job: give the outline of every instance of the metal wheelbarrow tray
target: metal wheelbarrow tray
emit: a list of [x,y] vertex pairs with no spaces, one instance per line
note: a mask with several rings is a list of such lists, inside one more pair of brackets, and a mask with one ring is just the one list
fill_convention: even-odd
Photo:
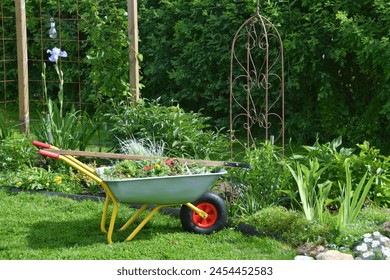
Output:
[[[101,185],[105,191],[106,195],[103,212],[101,220],[101,231],[107,233],[107,241],[111,245],[113,232],[118,209],[118,203],[142,204],[142,206],[119,230],[125,230],[151,205],[155,205],[150,212],[129,235],[125,240],[131,240],[143,227],[161,208],[169,206],[181,206],[180,213],[180,220],[184,230],[196,233],[207,234],[221,229],[226,225],[227,215],[226,207],[222,198],[216,194],[208,191],[219,178],[228,172],[222,169],[216,173],[154,177],[113,180],[103,180],[101,177],[106,167],[102,167],[95,170],[84,164],[69,154],[60,154],[57,147],[37,141],[32,141],[36,147],[40,148],[39,153],[44,156],[50,157],[61,160],[89,177]],[[106,228],[106,224],[109,202],[113,203],[113,208],[107,232]]]
[[[222,169],[216,173],[212,173],[185,175],[166,176],[141,178],[121,179],[110,180],[104,179],[104,181],[109,187],[115,198],[119,201],[124,203],[143,204],[182,204],[188,202],[193,202],[210,189],[211,186],[218,180],[221,175],[226,174],[225,170]],[[101,167],[96,169],[97,174],[101,177],[106,167]]]

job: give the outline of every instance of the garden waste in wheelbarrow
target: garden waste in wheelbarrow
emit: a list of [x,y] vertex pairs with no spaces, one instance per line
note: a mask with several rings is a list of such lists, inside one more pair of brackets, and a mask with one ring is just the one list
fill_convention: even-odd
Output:
[[[95,170],[84,164],[69,154],[80,154],[80,151],[63,151],[52,145],[33,140],[33,143],[37,148],[43,148],[38,151],[41,155],[61,160],[73,167],[93,180],[100,184],[105,191],[106,195],[103,212],[100,225],[102,232],[107,232],[107,239],[108,243],[112,244],[112,236],[118,209],[118,203],[139,204],[143,205],[119,230],[126,230],[150,205],[154,206],[150,212],[129,235],[126,240],[131,240],[143,227],[161,208],[171,206],[181,206],[180,213],[180,218],[183,229],[190,232],[207,234],[221,229],[225,226],[227,218],[226,207],[223,199],[216,194],[209,192],[214,183],[223,175],[228,173],[222,169],[215,173],[196,174],[140,178],[120,179],[116,180],[102,179],[104,171],[107,167],[100,167]],[[109,224],[108,231],[106,229],[106,223],[108,208],[110,201],[113,205],[113,208]],[[103,157],[131,158],[131,156],[126,155],[102,153]],[[244,164],[226,163],[225,166],[238,166],[249,167]],[[99,153],[93,153],[94,156],[99,156]],[[88,156],[88,151],[83,153]]]

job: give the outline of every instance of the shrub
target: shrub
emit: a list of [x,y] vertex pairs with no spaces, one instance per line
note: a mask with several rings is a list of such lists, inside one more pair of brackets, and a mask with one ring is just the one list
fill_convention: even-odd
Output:
[[279,207],[266,207],[252,215],[240,218],[238,221],[254,226],[257,232],[261,236],[266,236],[274,238],[281,241],[286,242],[294,246],[297,246],[306,242],[313,242],[319,244],[325,244],[327,240],[332,233],[331,227],[325,225],[321,225],[315,222],[306,220],[302,212],[294,211],[278,206]]
[[[367,173],[367,180],[376,177],[368,194],[368,199],[379,205],[387,207],[390,203],[390,158],[380,154],[381,151],[371,146],[369,142],[365,141],[361,144],[356,144],[357,148],[350,148],[342,147],[342,138],[340,137],[330,142],[320,144],[318,139],[313,146],[302,146],[303,150],[299,152],[293,152],[291,157],[285,159],[285,163],[289,164],[295,161],[308,166],[310,161],[317,160],[321,167],[328,166],[321,176],[321,181],[330,181],[337,185],[337,182],[346,182],[345,161],[349,161],[350,170],[354,175],[351,179],[352,185],[357,186],[361,178]],[[336,199],[342,195],[340,188],[334,187],[329,194],[329,199]],[[297,197],[297,190],[292,186],[287,184],[288,189],[283,191],[293,197]]]
[[0,141],[0,165],[2,170],[19,170],[27,167],[28,168],[33,166],[37,163],[39,159],[37,156],[36,148],[32,144],[30,139],[22,135],[15,133],[14,137],[9,137]]
[[286,195],[281,192],[282,186],[285,184],[288,174],[287,170],[283,168],[282,161],[282,154],[280,148],[271,144],[269,141],[261,144],[258,148],[251,149],[247,149],[244,157],[240,160],[251,165],[253,169],[237,169],[229,170],[230,177],[228,178],[229,184],[233,189],[233,193],[235,193],[236,198],[232,200],[229,208],[232,214],[252,214],[262,208],[267,207],[272,205],[285,204]]
[[135,138],[138,139],[149,139],[154,142],[159,142],[161,141],[165,143],[165,153],[172,157],[183,157],[208,159],[206,158],[222,159],[228,152],[228,139],[226,135],[222,134],[222,130],[214,130],[206,123],[210,118],[204,117],[201,113],[185,112],[179,105],[166,107],[159,105],[158,100],[150,101],[143,98],[136,106],[114,105],[112,113],[105,115],[105,118],[112,126],[109,130],[112,139],[118,139],[122,140]]

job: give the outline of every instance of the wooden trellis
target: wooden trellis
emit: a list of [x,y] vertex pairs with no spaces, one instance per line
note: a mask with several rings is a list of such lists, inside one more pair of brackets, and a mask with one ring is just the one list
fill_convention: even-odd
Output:
[[17,41],[18,70],[18,88],[19,110],[19,121],[20,131],[28,135],[30,132],[29,101],[28,78],[28,67],[27,44],[26,12],[25,0],[15,0],[15,9]]
[[[19,111],[19,125],[20,131],[28,135],[30,131],[29,101],[28,72],[27,37],[26,16],[26,0],[15,0],[15,14],[16,22],[17,44],[18,76],[18,89]],[[131,44],[129,52],[130,68],[129,73],[132,93],[136,103],[139,98],[139,81],[138,48],[138,26],[137,19],[138,15],[137,10],[137,0],[127,0],[128,10],[128,17],[129,37]]]

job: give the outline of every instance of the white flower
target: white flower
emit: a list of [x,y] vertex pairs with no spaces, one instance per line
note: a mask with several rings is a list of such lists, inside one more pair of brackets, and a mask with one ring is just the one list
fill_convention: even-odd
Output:
[[380,246],[380,242],[378,240],[374,240],[371,245],[372,248],[376,248],[376,247]]
[[389,238],[385,236],[381,236],[380,238],[380,242],[383,243],[384,243],[390,240]]
[[386,247],[382,246],[381,250],[383,255],[387,258],[389,258],[390,256],[390,248],[388,247]]
[[370,257],[374,255],[374,253],[372,252],[367,252],[363,253],[362,257],[365,259]]
[[366,244],[364,243],[356,247],[356,250],[363,252],[366,252],[367,250],[368,249]]
[[367,233],[362,236],[365,238],[370,238],[372,236],[371,233]]
[[50,53],[51,55],[49,58],[50,61],[53,62],[57,62],[58,58],[61,57],[67,57],[67,53],[66,51],[62,51],[58,48],[55,47],[51,50],[47,50],[47,53]]
[[374,240],[372,238],[366,237],[364,239],[365,244],[366,243],[370,243]]
[[386,258],[390,258],[390,251],[382,251],[382,253]]
[[373,238],[375,239],[379,239],[381,236],[381,234],[377,231],[373,233]]

